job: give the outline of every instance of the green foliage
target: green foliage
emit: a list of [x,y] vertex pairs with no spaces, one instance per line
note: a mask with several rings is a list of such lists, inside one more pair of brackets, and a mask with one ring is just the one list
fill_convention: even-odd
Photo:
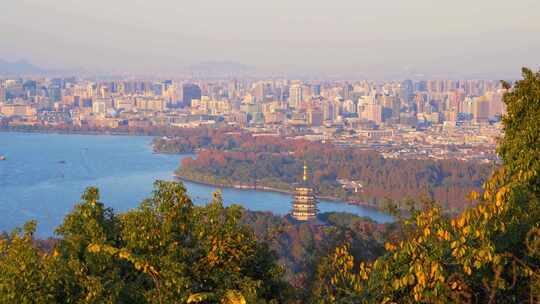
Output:
[[319,267],[318,274],[319,288],[313,291],[318,303],[392,303],[396,302],[405,303],[495,303],[538,303],[540,299],[538,289],[540,278],[540,205],[540,126],[540,74],[524,69],[523,74],[524,79],[516,83],[505,96],[509,114],[503,118],[505,133],[498,150],[505,163],[485,185],[483,195],[473,192],[470,198],[478,202],[477,206],[467,210],[455,218],[444,215],[440,207],[430,203],[421,210],[411,210],[411,217],[401,222],[404,237],[386,243],[387,253],[372,263],[358,263],[351,255],[347,246],[338,248]]
[[[504,163],[484,186],[482,195],[473,191],[468,199],[476,204],[454,218],[428,199],[424,204],[411,204],[410,216],[384,228],[356,217],[333,213],[320,216],[326,225],[292,223],[285,219],[246,212],[238,206],[224,207],[220,193],[205,207],[194,207],[182,183],[156,181],[154,193],[137,208],[122,214],[116,214],[99,201],[99,190],[87,188],[80,202],[57,229],[59,239],[50,251],[39,249],[33,237],[36,224],[31,222],[21,229],[0,236],[0,303],[290,303],[295,301],[315,303],[540,303],[540,124],[540,74],[524,69],[522,77],[505,96],[509,114],[503,118],[505,135],[500,142],[498,151]],[[263,151],[267,143],[245,144],[210,137],[189,145],[211,144],[224,149],[239,147],[248,151]],[[282,263],[290,267],[288,274],[278,263],[274,251],[280,254]],[[293,295],[291,286],[283,280],[286,274],[299,291]],[[386,251],[381,255],[377,243],[384,238]],[[309,146],[298,143],[298,150],[309,155]],[[242,154],[251,162],[254,155]],[[216,157],[216,165],[225,160]]]
[[137,288],[130,283],[134,276],[129,274],[133,269],[130,265],[106,255],[90,252],[87,248],[92,244],[100,244],[110,246],[118,246],[121,242],[119,234],[120,224],[119,220],[110,208],[106,208],[103,203],[99,202],[99,191],[95,188],[88,188],[82,196],[82,202],[75,206],[74,210],[66,216],[64,222],[56,231],[61,239],[55,251],[57,268],[63,272],[60,276],[60,285],[59,300],[68,299],[73,302],[104,303],[117,303],[124,299],[128,300],[133,303],[138,303],[141,295]]
[[283,270],[276,262],[276,258],[266,245],[257,241],[252,230],[240,222],[243,212],[239,206],[224,207],[220,194],[216,193],[213,201],[205,207],[195,207],[186,193],[185,187],[181,183],[157,181],[152,197],[144,201],[138,208],[117,216],[99,200],[99,191],[89,187],[82,196],[82,200],[66,218],[56,232],[61,238],[50,254],[35,248],[32,236],[35,224],[31,223],[23,232],[16,231],[0,240],[0,303],[198,303],[285,303],[290,295],[290,287],[283,280]]
[[242,221],[254,229],[258,240],[265,241],[278,256],[280,264],[284,265],[286,272],[286,279],[294,286],[298,303],[306,303],[312,297],[310,293],[315,283],[315,271],[321,259],[333,251],[336,246],[340,246],[345,242],[349,242],[351,246],[351,253],[355,258],[371,261],[383,253],[384,249],[382,240],[387,231],[387,226],[383,224],[378,224],[355,215],[343,213],[324,213],[319,215],[319,221],[298,222],[292,218],[273,215],[261,212],[245,212]]
[[[294,185],[299,182],[303,171],[303,161],[307,159],[312,169],[312,181],[319,195],[358,202],[369,202],[380,207],[385,198],[389,198],[404,204],[407,197],[417,197],[425,196],[443,202],[447,208],[461,210],[471,204],[462,198],[471,190],[480,190],[482,184],[489,176],[492,169],[491,165],[455,160],[412,160],[386,159],[374,151],[364,151],[352,148],[337,147],[330,144],[312,143],[306,147],[295,140],[285,139],[276,139],[276,143],[270,142],[265,146],[243,144],[233,150],[225,150],[214,148],[199,151],[195,158],[189,157],[184,158],[181,166],[176,172],[177,176],[192,181],[224,186],[264,187],[276,190],[287,191],[294,191]],[[339,179],[358,182],[364,186],[356,189],[343,187]],[[280,147],[288,142],[288,146],[278,153],[272,147]]]
[[55,303],[54,296],[54,283],[49,276],[51,270],[49,266],[50,257],[38,251],[33,245],[33,234],[36,226],[34,222],[28,222],[23,230],[15,230],[7,237],[0,238],[0,303]]

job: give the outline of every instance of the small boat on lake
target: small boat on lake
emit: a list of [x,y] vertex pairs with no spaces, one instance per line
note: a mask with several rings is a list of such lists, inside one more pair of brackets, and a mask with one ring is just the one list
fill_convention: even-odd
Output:
[[0,155],[0,161],[3,161],[8,159],[3,155]]

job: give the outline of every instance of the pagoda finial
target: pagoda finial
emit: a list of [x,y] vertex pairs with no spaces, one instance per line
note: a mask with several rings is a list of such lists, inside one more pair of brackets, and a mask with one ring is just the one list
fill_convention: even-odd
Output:
[[304,172],[303,177],[303,181],[306,182],[308,181],[308,168],[307,163],[308,162],[304,161],[304,168],[303,166]]

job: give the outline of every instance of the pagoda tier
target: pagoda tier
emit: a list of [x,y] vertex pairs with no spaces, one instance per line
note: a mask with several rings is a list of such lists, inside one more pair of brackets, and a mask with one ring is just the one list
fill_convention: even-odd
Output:
[[296,190],[292,204],[293,206],[291,214],[293,218],[302,221],[306,221],[315,218],[318,212],[317,207],[317,202],[312,188],[304,187],[300,187],[296,189]]

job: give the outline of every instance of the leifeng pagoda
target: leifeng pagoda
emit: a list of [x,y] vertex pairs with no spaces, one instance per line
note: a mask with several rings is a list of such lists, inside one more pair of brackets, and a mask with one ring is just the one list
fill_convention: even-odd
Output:
[[301,221],[305,221],[310,220],[316,218],[317,212],[317,203],[314,191],[309,182],[308,173],[308,166],[304,161],[304,169],[303,180],[301,184],[296,188],[294,196],[294,200],[292,203],[292,210],[291,214],[294,219]]

